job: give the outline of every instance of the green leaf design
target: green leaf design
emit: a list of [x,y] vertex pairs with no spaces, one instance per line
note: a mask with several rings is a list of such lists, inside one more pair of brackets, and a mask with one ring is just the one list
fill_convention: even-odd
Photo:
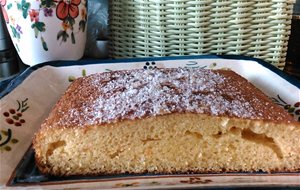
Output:
[[19,120],[19,117],[16,115],[15,115],[11,117],[15,120]]
[[58,40],[62,37],[64,30],[63,32],[62,30],[58,32],[57,36],[57,40]]
[[18,53],[19,51],[20,53],[20,48],[19,48],[17,43],[16,42],[15,47]]
[[19,3],[17,3],[17,6],[18,10],[22,10],[22,5]]
[[43,45],[43,49],[46,51],[48,51],[47,43],[45,42],[43,37],[41,37],[42,45]]
[[72,81],[76,80],[76,77],[72,76],[69,76],[68,79],[69,82],[74,82]]
[[10,146],[6,146],[3,148],[7,151],[11,151],[11,147]]
[[42,22],[36,22],[32,24],[31,27],[32,28],[34,29],[35,36],[37,39],[39,32],[43,32],[47,29],[45,29],[45,24]]
[[34,27],[34,30],[35,38],[37,38],[39,33],[38,29]]
[[73,30],[73,26],[75,23],[75,19],[69,16],[68,15],[67,20],[68,22],[71,27],[72,31]]
[[17,3],[17,8],[22,11],[23,18],[25,18],[26,19],[28,15],[28,11],[30,7],[30,3],[25,1],[26,0],[22,0],[20,5],[20,3]]
[[45,24],[42,22],[36,22],[34,23],[33,23],[31,27],[34,28],[36,28],[38,31],[43,32],[47,29],[45,29]]
[[25,112],[29,107],[30,106],[24,108],[20,111],[22,112]]
[[79,30],[82,30],[82,32],[85,32],[86,25],[86,21],[82,20],[79,22]]
[[2,135],[6,136],[6,139],[2,142],[0,143],[0,147],[6,145],[11,139],[12,133],[11,129],[6,130],[8,131],[1,130]]
[[59,40],[61,38],[63,31],[62,30],[58,32],[57,36],[57,40]]
[[20,141],[16,139],[12,139],[11,142],[14,144],[18,143]]
[[82,71],[82,76],[86,76],[86,70],[84,68]]
[[71,35],[71,39],[73,44],[75,44],[76,43],[74,33],[72,31]]
[[7,6],[7,8],[8,10],[12,8],[12,3],[9,3]]
[[16,28],[10,25],[13,35],[14,38],[20,39],[20,34],[16,29]]
[[6,136],[8,136],[8,132],[4,130],[1,130],[1,133]]
[[114,70],[109,69],[105,69],[105,72],[112,72]]
[[58,32],[57,36],[57,40],[61,39],[63,41],[61,42],[66,42],[68,37],[69,37],[69,36],[66,31],[62,30]]
[[288,110],[289,113],[293,113],[295,110],[295,108],[294,107],[290,107]]

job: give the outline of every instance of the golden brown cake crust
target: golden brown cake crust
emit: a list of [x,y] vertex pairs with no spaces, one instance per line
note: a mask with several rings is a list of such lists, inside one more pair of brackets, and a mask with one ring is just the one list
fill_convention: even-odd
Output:
[[213,70],[195,69],[171,68],[169,69],[141,70],[125,71],[118,71],[94,74],[87,77],[77,79],[70,86],[64,95],[57,103],[43,126],[52,127],[82,127],[120,121],[126,119],[132,120],[147,117],[162,115],[172,113],[198,113],[219,116],[224,116],[258,120],[266,120],[276,122],[283,122],[288,123],[295,122],[293,118],[283,109],[275,104],[264,94],[245,79],[234,72],[229,70]]

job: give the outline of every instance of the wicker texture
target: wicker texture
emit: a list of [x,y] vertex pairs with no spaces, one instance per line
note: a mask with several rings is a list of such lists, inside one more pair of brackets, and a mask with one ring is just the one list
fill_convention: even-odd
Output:
[[241,54],[263,59],[279,67],[284,66],[290,29],[294,0],[188,0],[111,0],[109,8],[110,14],[109,22],[110,34],[110,56],[114,58],[135,57],[162,56],[190,55],[203,54]]

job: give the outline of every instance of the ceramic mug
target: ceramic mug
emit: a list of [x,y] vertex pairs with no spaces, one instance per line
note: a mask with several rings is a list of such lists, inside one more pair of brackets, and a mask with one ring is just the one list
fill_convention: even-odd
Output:
[[87,4],[86,0],[1,0],[1,4],[2,12],[6,22],[7,28],[16,49],[22,61],[26,64],[30,66],[44,62],[58,60],[79,60],[83,55],[85,47],[86,39],[87,9]]

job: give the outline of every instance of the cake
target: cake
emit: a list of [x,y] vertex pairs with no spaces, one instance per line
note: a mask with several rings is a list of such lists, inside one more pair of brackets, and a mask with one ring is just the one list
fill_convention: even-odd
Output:
[[282,108],[274,103],[265,95],[247,80],[230,70],[214,70],[179,68],[148,70],[128,70],[99,73],[76,79],[69,87],[53,108],[48,116],[34,136],[33,142],[36,164],[41,173],[57,176],[86,175],[119,174],[128,173],[137,174],[146,173],[171,174],[178,173],[261,172],[300,172],[300,124]]

